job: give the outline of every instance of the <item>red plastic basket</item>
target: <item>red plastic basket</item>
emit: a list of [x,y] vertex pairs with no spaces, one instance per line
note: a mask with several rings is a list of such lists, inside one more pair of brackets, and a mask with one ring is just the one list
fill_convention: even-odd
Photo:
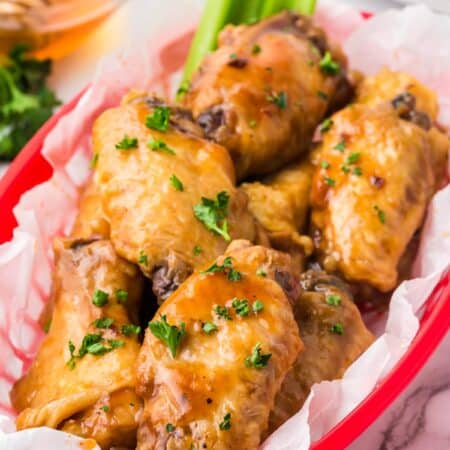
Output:
[[[442,278],[428,299],[420,324],[420,328],[408,350],[391,372],[380,382],[364,401],[321,439],[311,446],[311,450],[336,450],[343,449],[359,436],[386,408],[405,388],[425,363],[447,332],[450,326],[450,270]],[[2,225],[0,229],[0,243],[11,239],[13,230],[17,224],[13,214],[13,208],[18,202],[22,194],[36,185],[50,179],[53,170],[41,154],[43,141],[61,117],[73,109],[82,95],[83,91],[67,104],[43,126],[24,148],[0,181],[0,208],[2,216]],[[370,15],[364,14],[365,18]]]

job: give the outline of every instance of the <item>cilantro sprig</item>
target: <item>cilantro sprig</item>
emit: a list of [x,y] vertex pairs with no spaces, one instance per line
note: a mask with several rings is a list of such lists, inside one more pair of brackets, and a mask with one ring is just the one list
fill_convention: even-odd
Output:
[[227,219],[229,199],[229,194],[225,191],[218,193],[216,199],[211,199],[204,197],[201,198],[201,202],[194,206],[194,216],[205,225],[207,229],[220,236],[226,241],[230,241],[231,239],[228,228],[228,223]]
[[173,325],[169,324],[165,315],[161,315],[161,321],[154,321],[150,322],[148,326],[152,334],[157,338],[163,342],[168,346],[173,357],[175,358],[177,351],[177,349],[180,344],[182,339],[186,333],[185,328],[185,323],[181,321],[180,327]]

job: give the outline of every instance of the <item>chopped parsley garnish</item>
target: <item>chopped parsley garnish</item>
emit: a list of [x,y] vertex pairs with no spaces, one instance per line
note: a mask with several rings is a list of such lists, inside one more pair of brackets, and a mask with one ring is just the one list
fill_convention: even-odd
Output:
[[101,409],[105,412],[108,412],[110,408],[109,407],[108,405],[105,405],[100,408]]
[[326,301],[328,305],[335,306],[340,306],[341,302],[341,296],[337,294],[331,294],[326,297]]
[[155,108],[152,114],[147,116],[146,121],[146,125],[148,128],[157,130],[163,132],[167,131],[169,126],[170,114],[170,109],[167,107],[155,107]]
[[256,271],[256,275],[263,277],[266,277],[267,275],[266,271],[261,267],[259,267]]
[[201,203],[194,206],[194,216],[203,223],[207,229],[220,236],[226,241],[232,240],[229,234],[227,216],[228,212],[229,194],[223,190],[222,192],[218,193],[216,199],[211,199],[204,197],[201,198]]
[[238,271],[233,268],[232,261],[232,257],[226,257],[223,261],[223,265],[218,265],[216,262],[204,271],[199,273],[203,274],[224,273],[227,274],[228,280],[233,281],[238,281],[242,278],[242,274]]
[[229,59],[234,60],[238,58],[237,54],[236,53],[232,53],[229,55]]
[[264,307],[264,305],[262,301],[260,300],[255,300],[252,306],[252,309],[255,314],[259,313],[259,312],[263,311]]
[[242,317],[248,316],[248,315],[250,311],[248,301],[247,299],[242,299],[234,298],[232,302],[232,306],[235,310],[236,314]]
[[171,423],[168,423],[166,426],[166,431],[169,433],[173,432],[175,428]]
[[182,192],[184,189],[184,188],[183,184],[175,174],[172,174],[171,178],[170,176],[170,182],[174,188],[178,191]]
[[213,332],[218,330],[218,329],[217,325],[212,322],[208,322],[204,323],[202,328],[205,333],[209,335]]
[[133,149],[138,147],[138,139],[136,138],[132,138],[125,135],[121,141],[115,145],[115,148],[119,150],[124,150]]
[[336,184],[335,180],[331,178],[327,177],[326,178],[325,176],[324,181],[328,186],[334,187]]
[[260,45],[255,43],[252,47],[252,51],[251,51],[253,55],[256,55],[260,53],[261,51],[262,50]]
[[267,100],[273,103],[279,107],[282,110],[286,109],[288,100],[286,92],[282,91],[283,92],[269,94],[267,97]]
[[330,328],[330,332],[341,335],[344,333],[344,329],[342,324],[340,323],[335,323],[337,324],[333,324]]
[[193,254],[196,256],[200,255],[203,251],[203,249],[199,246],[195,245],[197,246],[194,246],[193,250]]
[[75,350],[75,346],[72,341],[69,340],[68,345],[69,350],[70,354],[70,358],[68,362],[67,363],[68,366],[72,371],[75,367],[75,353],[74,355]]
[[380,222],[384,224],[386,220],[386,216],[384,211],[380,209],[378,205],[374,205],[373,207],[375,211],[377,214],[378,218],[380,221]]
[[346,164],[350,164],[349,165],[357,163],[360,157],[360,152],[353,152],[349,154],[349,155],[346,159]]
[[340,142],[333,147],[336,151],[337,150],[342,153],[345,151],[346,145],[344,140],[341,140]]
[[339,63],[333,60],[330,52],[326,51],[325,55],[324,55],[319,64],[319,66],[322,72],[328,75],[337,75],[340,71],[340,67]]
[[325,132],[329,131],[329,130],[333,124],[333,120],[329,118],[326,118],[321,124],[319,129],[321,133],[325,133]]
[[172,357],[176,356],[178,346],[180,345],[182,339],[185,334],[185,323],[181,321],[180,327],[175,326],[168,323],[165,315],[161,315],[161,321],[156,321],[150,322],[148,326],[153,335],[159,339],[163,342],[169,347]]
[[349,173],[350,171],[350,167],[346,164],[344,164],[341,168],[341,170],[345,173]]
[[325,160],[321,161],[320,166],[320,167],[324,169],[328,169],[330,167],[330,163],[328,161]]
[[138,263],[142,264],[146,266],[148,266],[148,256],[141,250],[139,254],[138,261]]
[[99,156],[99,154],[98,153],[94,153],[92,158],[90,162],[90,168],[93,169],[95,168],[98,162]]
[[261,351],[261,343],[257,343],[253,349],[252,353],[253,354],[245,359],[245,363],[246,367],[251,367],[259,369],[261,369],[266,366],[267,366],[268,362],[272,356],[271,353],[266,354],[262,354]]
[[317,90],[317,96],[321,99],[325,101],[328,100],[328,95],[324,92],[319,90],[318,92]]
[[362,168],[360,167],[355,167],[352,172],[353,175],[357,176],[361,176],[362,174]]
[[48,319],[50,320],[47,320],[45,324],[43,326],[43,331],[47,334],[49,331],[51,325],[52,319]]
[[118,301],[118,303],[123,304],[124,304],[127,302],[128,298],[128,292],[125,290],[121,289],[117,289],[115,292],[115,295]]
[[168,147],[166,143],[164,142],[165,141],[152,139],[147,144],[148,147],[153,151],[161,151],[171,155],[175,155],[175,151]]
[[222,421],[219,425],[220,430],[224,431],[225,430],[229,430],[231,427],[231,413],[226,413]]
[[121,333],[126,336],[129,336],[133,334],[138,335],[141,331],[141,327],[137,325],[131,324],[123,324],[121,328]]
[[103,318],[96,319],[93,323],[93,325],[97,328],[101,329],[105,329],[110,328],[114,321],[113,319],[107,317],[103,317]]
[[93,297],[92,302],[95,306],[100,307],[101,307],[107,304],[109,299],[109,294],[99,289],[95,289]]
[[250,128],[255,128],[257,125],[257,121],[253,119],[249,121],[249,124]]
[[229,309],[228,308],[224,306],[217,305],[214,307],[214,311],[217,316],[227,320],[232,320],[232,319],[229,313]]

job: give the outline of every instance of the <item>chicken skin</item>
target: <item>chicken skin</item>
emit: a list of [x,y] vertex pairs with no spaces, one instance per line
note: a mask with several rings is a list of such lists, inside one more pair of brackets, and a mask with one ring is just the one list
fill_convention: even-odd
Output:
[[194,76],[183,102],[190,109],[208,137],[224,146],[229,150],[235,164],[238,179],[242,180],[250,175],[259,175],[271,172],[294,160],[307,150],[314,131],[328,110],[347,100],[351,92],[350,86],[345,76],[346,59],[339,49],[331,48],[323,31],[313,25],[309,18],[288,12],[284,12],[253,25],[227,26],[219,36],[219,49],[207,56]]
[[154,292],[160,300],[165,298],[188,276],[192,269],[203,265],[221,255],[231,239],[238,238],[255,239],[255,221],[247,210],[247,197],[234,187],[234,169],[227,151],[222,147],[198,137],[202,132],[191,120],[188,112],[179,108],[170,108],[157,99],[136,95],[127,97],[121,106],[104,112],[96,121],[93,132],[94,151],[98,158],[95,179],[101,194],[103,210],[110,225],[112,242],[118,254],[129,261],[138,264],[143,272],[152,279]]
[[19,414],[17,421],[17,429],[44,426],[60,429],[83,437],[95,439],[103,449],[108,449],[113,446],[124,448],[135,448],[137,420],[141,407],[141,401],[135,393],[136,378],[135,365],[140,347],[136,328],[138,304],[142,293],[142,279],[138,269],[116,255],[109,241],[60,240],[55,243],[56,261],[53,290],[54,311],[50,328],[29,371],[14,385],[11,395],[12,402]]
[[166,300],[149,326],[138,361],[138,391],[144,399],[144,409],[138,432],[138,450],[187,449],[229,449],[256,450],[267,427],[269,414],[273,406],[275,396],[285,376],[302,349],[302,345],[290,302],[299,295],[298,279],[292,274],[290,256],[262,247],[253,247],[245,241],[235,241],[216,263],[204,271],[194,273]]
[[346,370],[370,345],[373,341],[374,337],[364,324],[358,309],[354,303],[347,285],[339,279],[322,272],[309,271],[301,275],[302,293],[295,304],[294,311],[305,349],[287,375],[276,398],[275,406],[270,416],[269,434],[274,431],[293,415],[300,410],[314,383],[341,378]]
[[421,226],[428,203],[435,190],[442,168],[436,174],[437,161],[442,161],[449,149],[448,138],[422,121],[413,120],[418,114],[411,103],[405,106],[404,100],[410,96],[397,96],[390,102],[381,103],[377,105],[355,104],[333,115],[322,130],[322,141],[312,154],[312,161],[315,166],[311,195],[313,236],[320,260],[327,271],[340,273],[349,281],[368,285],[382,292],[388,292],[395,288],[398,278],[398,264],[416,230]]

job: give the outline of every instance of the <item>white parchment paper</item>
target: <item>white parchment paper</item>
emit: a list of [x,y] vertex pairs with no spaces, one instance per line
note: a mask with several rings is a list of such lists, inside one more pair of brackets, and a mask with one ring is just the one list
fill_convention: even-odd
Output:
[[[15,432],[13,421],[14,414],[9,401],[9,391],[12,385],[30,365],[43,335],[37,321],[50,292],[52,262],[51,239],[69,230],[76,213],[79,187],[86,182],[89,172],[91,126],[97,115],[105,109],[118,104],[122,95],[132,88],[160,91],[166,87],[164,74],[177,69],[176,63],[169,67],[167,62],[179,60],[179,50],[186,43],[186,39],[176,40],[191,28],[193,22],[187,1],[179,6],[186,9],[185,13],[178,11],[177,17],[185,17],[184,23],[168,23],[164,33],[135,45],[117,55],[106,58],[100,64],[95,79],[74,110],[62,118],[46,139],[43,152],[54,168],[54,174],[51,180],[27,192],[16,207],[15,212],[19,224],[11,242],[0,245],[0,450],[68,450],[80,447],[80,439],[58,431],[42,428]],[[351,411],[395,365],[408,348],[419,327],[418,313],[444,271],[450,266],[450,186],[435,195],[430,206],[414,271],[415,279],[404,283],[394,292],[385,329],[374,343],[347,371],[343,379],[315,385],[302,410],[288,421],[262,445],[265,450],[305,450]],[[365,73],[373,73],[383,66],[410,72],[438,92],[441,108],[440,122],[449,126],[450,120],[450,18],[436,15],[423,6],[410,7],[400,11],[388,11],[365,23],[357,11],[331,0],[322,0],[316,16],[331,36],[343,44],[351,65]]]

